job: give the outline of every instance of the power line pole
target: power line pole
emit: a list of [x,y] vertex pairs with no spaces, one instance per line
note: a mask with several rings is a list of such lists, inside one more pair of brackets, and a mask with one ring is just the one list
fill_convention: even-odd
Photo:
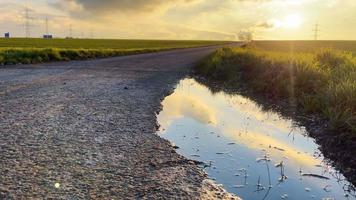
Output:
[[72,38],[72,30],[73,32],[72,28],[72,24],[70,24],[69,27],[69,38]]
[[90,38],[93,39],[94,38],[94,34],[92,28],[90,31]]
[[319,25],[320,24],[316,23],[313,31],[314,33],[314,40],[318,40],[319,35],[320,37],[319,31],[320,33]]
[[25,34],[26,38],[29,38],[30,36],[30,18],[29,13],[29,9],[26,5],[25,10]]
[[46,15],[45,21],[45,25],[46,35],[49,35],[48,20],[48,18]]

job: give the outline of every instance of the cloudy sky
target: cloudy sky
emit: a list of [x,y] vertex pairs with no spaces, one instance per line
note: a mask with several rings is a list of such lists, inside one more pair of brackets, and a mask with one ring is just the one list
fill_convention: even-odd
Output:
[[314,24],[320,23],[320,39],[356,40],[356,0],[26,0],[0,0],[0,32],[11,32],[12,36],[21,37],[25,36],[25,7],[29,8],[30,28],[31,37],[38,37],[45,32],[45,20],[47,16],[49,23],[49,30],[55,37],[64,37],[69,35],[71,24],[73,36],[78,37],[113,38],[179,39],[200,39],[231,40],[235,39],[239,32],[253,32],[255,39],[313,39]]

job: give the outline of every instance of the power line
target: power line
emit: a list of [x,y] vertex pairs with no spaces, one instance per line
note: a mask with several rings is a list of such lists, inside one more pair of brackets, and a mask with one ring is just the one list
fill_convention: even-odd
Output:
[[72,38],[72,34],[73,30],[72,28],[72,24],[70,24],[69,27],[69,38]]
[[46,15],[45,22],[46,35],[49,35],[48,20],[48,18]]
[[319,31],[320,33],[319,25],[320,24],[316,23],[314,29],[313,28],[314,36],[314,40],[318,40],[319,35],[320,37]]
[[25,34],[26,38],[29,38],[30,36],[30,18],[29,13],[29,9],[26,5],[25,10]]
[[90,38],[93,39],[94,38],[94,34],[92,28],[90,31]]

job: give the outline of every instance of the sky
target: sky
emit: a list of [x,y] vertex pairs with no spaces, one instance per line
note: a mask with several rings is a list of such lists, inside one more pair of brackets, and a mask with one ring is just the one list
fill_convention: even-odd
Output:
[[306,40],[313,39],[315,24],[319,24],[320,31],[317,39],[328,40],[356,40],[356,0],[0,0],[0,33],[10,32],[13,37],[24,37],[26,20],[25,13],[25,8],[29,8],[30,37],[39,37],[46,32],[45,20],[47,17],[49,33],[57,37],[64,37],[69,36],[71,31],[73,37],[93,38],[155,39],[185,39],[218,40],[237,40],[239,35],[252,32],[254,39],[267,40]]

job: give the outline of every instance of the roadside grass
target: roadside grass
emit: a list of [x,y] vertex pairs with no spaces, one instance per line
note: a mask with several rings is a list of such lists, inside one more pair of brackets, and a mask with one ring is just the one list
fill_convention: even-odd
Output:
[[46,39],[32,38],[28,39],[24,38],[16,38],[6,39],[2,38],[0,41],[0,65],[21,64],[31,64],[48,62],[53,61],[60,61],[79,60],[99,58],[118,56],[152,52],[173,49],[194,47],[214,45],[226,43],[221,41],[192,41],[154,40],[123,40],[89,39]]
[[65,49],[47,48],[43,49],[25,48],[7,48],[1,49],[0,47],[0,64],[4,65],[23,64],[32,64],[48,62],[55,61],[61,61],[80,60],[100,58],[129,55],[142,53],[155,52],[164,49],[148,49],[126,50],[104,49]]
[[248,47],[246,48],[225,48],[218,50],[196,67],[196,72],[201,75],[215,81],[222,81],[235,87],[244,84],[254,92],[274,99],[281,100],[285,99],[295,103],[304,112],[318,114],[328,120],[328,129],[342,133],[351,133],[352,138],[356,136],[356,57],[352,53],[328,48],[316,51],[315,53],[295,53],[276,51],[269,51]]

